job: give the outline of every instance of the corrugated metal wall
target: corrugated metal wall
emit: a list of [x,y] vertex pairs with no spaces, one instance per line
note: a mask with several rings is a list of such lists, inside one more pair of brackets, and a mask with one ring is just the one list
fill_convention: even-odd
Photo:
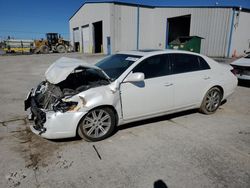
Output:
[[[160,48],[164,49],[166,45],[166,30],[167,18],[181,16],[190,14],[191,18],[190,35],[197,35],[206,39],[202,40],[201,53],[210,56],[218,56],[222,57],[226,56],[229,42],[229,37],[231,21],[231,16],[232,10],[228,8],[150,8],[140,7],[139,47],[140,49],[151,48]],[[106,37],[111,36],[111,42],[112,52],[127,50],[132,50],[136,49],[137,39],[137,7],[135,6],[120,5],[111,3],[104,3],[96,4],[85,4],[70,21],[70,27],[71,39],[73,40],[72,34],[75,27],[81,27],[88,24],[90,25],[90,32],[92,32],[91,26],[93,22],[103,20],[103,36],[104,52],[107,53],[106,44]],[[92,36],[93,32],[89,34]]]
[[190,30],[191,35],[196,35],[201,36],[205,38],[202,43],[201,49],[203,54],[205,54],[209,56],[213,56],[217,57],[222,56],[227,56],[227,52],[229,40],[228,35],[229,37],[230,29],[230,17],[231,9],[207,8],[209,9],[194,9],[193,16],[191,19],[191,32]]
[[89,37],[90,35],[89,42],[90,46],[87,48],[91,49],[88,51],[92,51],[93,47],[93,23],[95,22],[102,21],[103,23],[103,45],[104,53],[107,53],[107,37],[110,36],[111,32],[111,22],[110,15],[112,11],[112,6],[113,4],[106,3],[102,3],[100,4],[86,4],[71,18],[69,22],[70,30],[70,35],[71,43],[73,43],[75,37],[73,36],[74,32],[73,33],[74,28],[79,28],[80,49],[82,50],[83,48],[82,44],[83,46],[82,28],[85,26],[89,25]]
[[115,51],[128,50],[132,50],[136,49],[137,31],[137,8],[133,6],[128,6],[122,5],[124,6],[118,5],[114,5],[115,9],[114,14],[114,25],[115,29],[114,33],[115,33],[114,37],[115,43]]
[[[153,9],[145,8],[141,8],[140,13],[141,13],[140,17],[141,21],[140,30],[140,48],[165,48],[166,38],[166,30],[167,18],[169,18],[186,15],[191,15],[190,35],[197,35],[206,39],[202,40],[201,53],[211,56],[226,56],[227,49],[228,43],[228,36],[230,28],[230,9],[214,8],[157,8]],[[147,40],[147,42],[144,41]]]
[[248,12],[242,12],[236,11],[235,14],[233,29],[232,37],[232,41],[230,55],[231,57],[233,54],[237,56],[244,54],[244,51],[250,51],[250,13]]

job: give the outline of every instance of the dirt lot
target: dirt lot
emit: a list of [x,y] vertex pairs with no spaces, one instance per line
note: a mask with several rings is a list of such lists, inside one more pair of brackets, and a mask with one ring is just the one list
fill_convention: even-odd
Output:
[[23,110],[23,101],[28,91],[41,80],[46,69],[52,62],[62,56],[84,59],[90,63],[94,63],[103,56],[85,56],[75,53],[63,55],[58,54],[44,55],[0,56],[0,147],[1,151],[0,160],[0,187],[76,187],[93,188],[100,187],[104,188],[133,187],[153,188],[166,187],[250,187],[250,84],[245,82],[240,85],[227,103],[220,107],[217,113],[208,116],[200,114],[195,110],[162,117],[122,126],[113,136],[101,142],[91,143],[76,139],[57,140],[52,141],[43,139],[30,132],[28,128],[29,123],[25,118],[26,114]]

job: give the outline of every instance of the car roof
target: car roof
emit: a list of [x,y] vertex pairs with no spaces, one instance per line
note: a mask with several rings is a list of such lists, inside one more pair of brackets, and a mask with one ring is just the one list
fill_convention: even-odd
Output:
[[178,50],[166,49],[165,50],[159,49],[145,49],[143,50],[139,50],[123,51],[116,53],[119,54],[124,54],[129,55],[140,56],[144,57],[145,56],[149,56],[161,54],[175,53],[190,54],[201,56],[203,55],[196,53],[182,50]]

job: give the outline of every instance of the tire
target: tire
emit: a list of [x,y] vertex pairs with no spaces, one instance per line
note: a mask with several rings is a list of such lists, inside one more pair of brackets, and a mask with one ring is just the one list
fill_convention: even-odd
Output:
[[115,115],[112,109],[106,107],[104,108],[97,108],[92,110],[86,114],[79,124],[77,130],[78,135],[84,140],[93,142],[102,140],[110,136],[113,132],[116,124]]
[[49,53],[49,47],[45,45],[44,45],[40,47],[40,53],[45,54]]
[[222,93],[220,89],[216,87],[212,87],[214,88],[209,89],[205,96],[203,100],[200,108],[199,111],[204,114],[211,114],[215,113],[217,109],[218,109],[221,103],[222,97]]
[[65,53],[66,51],[66,47],[63,45],[58,45],[56,48],[57,52],[60,53]]

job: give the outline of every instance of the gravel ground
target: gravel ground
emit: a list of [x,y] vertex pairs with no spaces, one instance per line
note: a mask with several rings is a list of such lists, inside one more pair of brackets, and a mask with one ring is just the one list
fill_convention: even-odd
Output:
[[0,147],[1,151],[0,160],[0,187],[75,187],[94,188],[99,187],[106,188],[139,187],[137,188],[184,187],[190,188],[199,187],[250,187],[250,82],[241,82],[236,91],[228,100],[215,114],[209,116],[200,114],[195,110],[179,113],[121,126],[113,136],[101,142],[89,143],[78,139],[48,140],[40,138],[29,131],[28,127],[29,123],[25,118],[26,114],[23,110],[23,100],[30,89],[43,79],[43,75],[48,66],[61,56],[83,59],[90,63],[94,63],[104,56],[86,56],[76,53],[68,54],[32,55],[10,56],[0,56]]

